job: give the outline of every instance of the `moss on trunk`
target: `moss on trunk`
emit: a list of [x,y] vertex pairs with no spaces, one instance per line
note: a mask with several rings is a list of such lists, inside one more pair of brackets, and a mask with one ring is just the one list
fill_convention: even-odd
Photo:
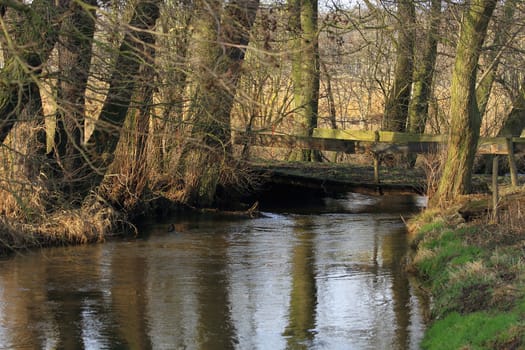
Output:
[[[302,136],[312,136],[313,129],[317,127],[320,72],[318,34],[318,0],[289,0],[289,4],[290,18],[289,23],[292,34],[292,42],[291,46],[292,54],[292,73],[291,78],[293,86],[294,100],[294,134]],[[295,150],[290,156],[290,160],[301,161],[310,161],[314,160],[319,161],[320,157],[319,153],[311,150]]]
[[476,99],[475,90],[477,66],[482,45],[486,36],[488,25],[496,4],[497,0],[474,0],[466,11],[462,23],[457,48],[451,88],[451,101],[450,114],[452,118],[449,137],[447,155],[442,175],[437,190],[432,199],[433,204],[444,203],[454,199],[460,195],[469,193],[471,189],[471,180],[473,164],[480,132],[481,118]]
[[[179,173],[184,183],[182,201],[188,204],[200,207],[206,207],[212,205],[220,178],[228,170],[231,156],[231,148],[230,115],[235,95],[250,31],[259,4],[258,0],[244,1],[232,1],[221,11],[222,1],[216,1],[199,3],[199,11],[195,17],[194,51],[197,57],[193,62],[193,95],[190,107],[191,136],[184,147],[179,164]],[[221,23],[222,31],[218,32],[217,21]]]

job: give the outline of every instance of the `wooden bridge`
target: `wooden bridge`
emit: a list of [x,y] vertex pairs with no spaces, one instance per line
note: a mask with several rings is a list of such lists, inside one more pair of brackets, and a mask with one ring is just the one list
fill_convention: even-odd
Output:
[[[316,128],[311,137],[305,136],[298,136],[281,133],[269,132],[237,132],[234,136],[234,144],[250,144],[255,146],[308,149],[314,150],[343,152],[348,154],[359,153],[368,153],[372,155],[374,162],[374,182],[379,185],[379,168],[381,156],[387,154],[426,154],[439,152],[447,142],[447,136],[443,135],[416,134],[399,132],[381,131],[366,131]],[[525,155],[525,138],[515,137],[481,137],[478,144],[478,154],[503,155],[508,155],[512,184],[517,186],[517,170],[515,160],[515,155]],[[493,168],[493,185],[497,174],[497,157],[494,157]]]

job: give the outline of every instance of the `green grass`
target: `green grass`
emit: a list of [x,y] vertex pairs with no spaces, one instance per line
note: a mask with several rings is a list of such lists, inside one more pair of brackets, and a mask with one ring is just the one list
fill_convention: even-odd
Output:
[[423,240],[421,244],[422,248],[432,251],[434,255],[426,259],[421,260],[417,267],[420,272],[430,280],[439,280],[441,276],[448,273],[445,269],[476,260],[483,253],[481,249],[477,247],[464,244],[460,236],[454,231],[447,230],[437,237],[433,237],[427,240]]
[[498,340],[502,343],[505,339],[505,332],[519,321],[519,316],[517,312],[495,314],[488,312],[477,312],[466,315],[462,315],[456,312],[448,314],[444,319],[435,322],[427,331],[425,337],[421,345],[423,349],[440,350],[463,349],[489,349],[493,348]]
[[419,233],[420,234],[424,235],[430,232],[439,231],[443,229],[445,225],[444,221],[440,220],[432,222],[430,222],[425,224],[420,228]]

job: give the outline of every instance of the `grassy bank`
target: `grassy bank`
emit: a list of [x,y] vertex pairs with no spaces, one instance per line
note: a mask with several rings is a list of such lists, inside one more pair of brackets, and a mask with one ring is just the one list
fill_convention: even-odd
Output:
[[410,265],[422,280],[422,286],[429,294],[431,298],[430,324],[422,343],[422,349],[525,349],[525,213],[520,212],[525,194],[512,196],[512,201],[502,202],[497,218],[488,212],[467,223],[458,212],[458,208],[445,211],[428,211],[413,220],[411,224],[412,245],[416,249]]

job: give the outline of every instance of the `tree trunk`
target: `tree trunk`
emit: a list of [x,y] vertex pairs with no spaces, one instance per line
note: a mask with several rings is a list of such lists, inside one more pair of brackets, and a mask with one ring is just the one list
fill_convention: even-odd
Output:
[[[56,182],[56,188],[71,197],[78,193],[78,186],[82,187],[84,178],[91,170],[84,159],[81,151],[84,140],[85,116],[85,96],[91,61],[93,40],[95,29],[95,10],[86,8],[76,3],[72,3],[70,10],[63,23],[58,51],[58,60],[60,74],[57,84],[57,106],[56,123],[53,152],[50,154],[51,160],[52,173],[47,176]],[[88,0],[85,4],[94,8],[97,4],[96,0]]]
[[93,170],[88,178],[84,180],[83,194],[100,184],[109,166],[113,161],[115,149],[119,141],[122,127],[128,111],[138,78],[138,73],[142,64],[147,61],[148,46],[154,45],[155,39],[152,31],[159,16],[159,6],[160,0],[143,0],[137,4],[129,26],[129,31],[125,36],[120,48],[114,71],[110,80],[109,90],[99,118],[95,124],[95,129],[86,144],[87,154],[90,158],[90,165]]
[[[291,50],[292,60],[292,73],[291,78],[293,86],[294,98],[294,134],[302,136],[312,136],[313,129],[317,127],[320,74],[318,32],[318,0],[289,0],[290,21],[289,22],[293,37]],[[321,161],[320,153],[309,150],[296,150],[290,155],[290,160],[305,161]]]
[[431,9],[429,15],[429,27],[427,31],[426,41],[424,45],[422,57],[416,63],[413,80],[412,97],[410,101],[408,113],[409,117],[409,131],[413,133],[424,133],[426,122],[428,118],[428,108],[433,82],[434,72],[437,56],[437,48],[439,33],[439,26],[441,19],[441,0],[431,0]]
[[46,143],[46,134],[42,101],[40,94],[40,90],[36,82],[31,82],[28,86],[25,104],[22,110],[18,116],[20,120],[25,120],[24,124],[17,127],[24,130],[21,134],[16,134],[11,137],[12,146],[18,150],[22,150],[21,154],[15,155],[21,158],[22,169],[18,169],[17,174],[17,181],[21,181],[24,178],[34,184],[41,180],[40,174],[45,163]]
[[498,134],[498,136],[513,137],[519,137],[525,127],[525,76],[521,83],[520,89],[519,93],[513,102],[512,108],[503,125],[501,129]]
[[[236,0],[229,2],[220,19],[222,1],[216,0],[199,4],[199,11],[195,17],[195,50],[198,60],[193,62],[195,92],[190,107],[190,120],[192,124],[191,136],[184,148],[179,164],[179,172],[184,183],[182,201],[188,204],[201,207],[210,206],[213,202],[221,174],[225,172],[231,153],[230,115],[245,54],[245,49],[248,44],[250,30],[253,24],[259,1],[255,0],[246,1]],[[217,20],[223,25],[217,28]]]
[[476,96],[481,118],[485,114],[488,102],[491,92],[493,84],[496,78],[496,74],[500,61],[501,54],[508,43],[510,35],[509,30],[513,24],[512,19],[514,15],[516,7],[516,0],[507,0],[504,6],[502,16],[497,22],[497,24],[493,34],[493,41],[491,45],[492,49],[487,56],[487,61],[489,65],[486,69],[476,89]]
[[[31,4],[26,6],[21,4],[10,10],[6,17],[15,16],[6,20],[10,25],[9,32],[2,31],[4,51],[6,52],[7,60],[0,73],[0,142],[2,144],[16,122],[19,115],[28,103],[35,100],[35,94],[39,92],[34,80],[41,72],[43,63],[46,62],[58,38],[58,32],[57,28],[60,24],[62,7],[57,7],[53,0],[34,0]],[[64,1],[61,6],[67,6],[68,1]]]
[[165,3],[160,21],[163,35],[158,40],[161,47],[170,48],[164,53],[167,57],[163,56],[161,51],[160,56],[161,61],[157,63],[158,75],[161,87],[159,93],[162,105],[162,117],[154,120],[154,128],[153,137],[155,158],[160,172],[165,173],[170,171],[177,148],[180,144],[180,133],[184,129],[183,116],[185,101],[185,91],[188,75],[187,66],[189,55],[189,48],[193,30],[192,23],[194,15],[193,0],[183,0],[176,2]]
[[382,129],[390,131],[405,131],[407,122],[408,112],[408,108],[410,100],[413,70],[413,52],[415,33],[415,9],[413,0],[398,0],[398,32],[396,62],[393,84],[385,102],[385,107],[383,119]]
[[148,175],[150,171],[151,158],[147,154],[151,111],[153,104],[153,96],[156,86],[154,82],[155,74],[154,62],[156,50],[154,46],[147,46],[144,61],[137,75],[138,79],[138,86],[134,95],[132,104],[126,120],[126,126],[124,134],[121,138],[118,167],[114,169],[118,175],[109,179],[109,186],[104,186],[111,190],[110,200],[124,208],[128,213],[134,213],[139,204],[148,182]]
[[[484,69],[483,75],[479,81],[476,90],[476,96],[481,118],[485,115],[488,103],[496,77],[502,54],[507,48],[511,36],[509,32],[513,24],[512,19],[515,12],[516,4],[516,0],[509,0],[505,2],[501,15],[503,18],[494,19],[495,25],[492,43],[487,46],[491,47],[486,56],[485,60],[487,65]],[[494,155],[483,155],[478,163],[478,169],[484,166],[486,173],[490,173]],[[514,124],[511,120],[509,125]],[[505,128],[504,124],[502,127]],[[507,129],[504,133],[509,130]]]
[[497,0],[473,0],[463,16],[457,48],[451,88],[451,100],[450,113],[452,117],[449,136],[447,155],[442,175],[437,190],[432,199],[432,204],[442,204],[455,199],[460,195],[469,193],[471,189],[471,180],[472,168],[480,132],[481,118],[477,103],[475,90],[477,66],[481,50],[487,31],[487,27],[495,7]]
[[329,113],[329,117],[330,125],[332,129],[337,129],[337,113],[333,90],[332,85],[332,79],[331,74],[328,69],[324,62],[320,62],[320,66],[324,74],[326,81],[326,96],[328,101]]

